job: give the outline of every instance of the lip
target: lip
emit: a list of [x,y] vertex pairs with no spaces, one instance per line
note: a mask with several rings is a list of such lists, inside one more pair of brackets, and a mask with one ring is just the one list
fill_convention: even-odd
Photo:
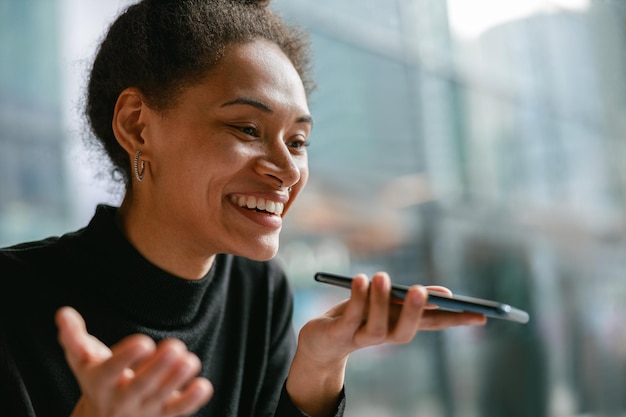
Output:
[[[281,229],[283,221],[282,216],[275,214],[270,214],[266,212],[261,212],[243,207],[240,206],[232,201],[231,196],[226,199],[232,208],[233,207],[237,212],[251,221],[265,228],[276,230]],[[282,194],[273,194],[269,195],[265,194],[262,195],[258,194],[241,194],[244,195],[252,195],[256,197],[260,197],[277,202],[286,203],[290,197]],[[239,197],[239,194],[235,195]]]

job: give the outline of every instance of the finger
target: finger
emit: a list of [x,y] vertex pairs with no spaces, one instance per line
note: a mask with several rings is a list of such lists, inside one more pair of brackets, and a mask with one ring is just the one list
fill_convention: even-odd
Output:
[[75,371],[83,367],[86,363],[103,361],[111,356],[111,350],[96,338],[92,336],[87,332],[85,323],[81,315],[74,309],[70,307],[62,307],[57,312],[55,316],[55,321],[59,331],[58,335],[60,344],[64,350],[66,357],[71,368]]
[[442,310],[438,310],[431,310],[425,311],[422,317],[420,325],[420,330],[440,330],[450,327],[468,325],[481,325],[485,324],[487,320],[485,315],[469,312],[454,312]]
[[[143,360],[134,365],[133,376],[124,387],[124,397],[137,398],[144,401],[158,394],[160,385],[162,381],[175,367],[177,363],[185,358],[188,353],[186,346],[180,340],[174,339],[167,339],[162,341],[154,348],[153,353],[148,356]],[[171,388],[167,393],[171,392]]]
[[[451,297],[452,295],[452,291],[451,291],[447,288],[442,286],[430,285],[431,286],[426,286],[427,291],[430,293],[430,292],[440,294],[447,297]],[[430,309],[430,310],[439,308],[440,307],[435,304],[431,303],[427,303],[425,307],[426,309]]]
[[117,385],[121,388],[125,388],[127,384],[135,379],[135,373],[133,369],[139,363],[150,357],[154,352],[155,348],[155,344],[153,340],[147,336],[142,334],[134,334],[123,339],[111,348],[112,356],[103,364],[98,369],[97,376],[101,384],[110,386]]
[[369,283],[366,276],[362,274],[358,274],[353,278],[351,289],[351,295],[346,305],[343,316],[339,319],[344,332],[352,334],[362,325],[367,309]]
[[170,394],[171,392],[179,390],[186,385],[198,374],[201,368],[201,362],[194,354],[188,353],[186,357],[180,359],[170,373],[162,383],[160,389],[160,395]]
[[389,341],[396,343],[409,343],[415,336],[420,327],[420,323],[428,295],[425,288],[420,286],[415,285],[408,290],[397,322],[389,336]]
[[369,310],[367,316],[367,320],[365,325],[364,332],[358,335],[361,342],[368,344],[375,344],[384,341],[387,335],[389,322],[390,296],[391,282],[389,276],[385,273],[378,273],[373,276],[370,284],[369,297]]
[[340,316],[344,315],[347,306],[351,299],[347,299],[342,301],[338,304],[329,309],[324,315],[332,319],[336,318]]
[[446,287],[442,286],[434,285],[429,285],[425,287],[428,292],[434,292],[439,293],[446,296],[452,296],[452,291]]
[[[98,339],[87,332],[85,323],[81,315],[74,309],[70,307],[63,307],[57,311],[55,318],[59,331],[59,340],[65,352],[68,364],[83,387],[91,379],[97,380],[99,386],[112,386],[124,379],[123,377],[128,375],[125,371],[153,350],[153,341],[147,337],[142,335],[130,336],[110,349]],[[96,369],[89,377],[86,371]]]
[[163,410],[166,417],[175,416],[188,415],[193,413],[206,404],[212,397],[214,390],[212,384],[205,378],[199,377],[194,379],[181,391],[175,392],[164,404]]

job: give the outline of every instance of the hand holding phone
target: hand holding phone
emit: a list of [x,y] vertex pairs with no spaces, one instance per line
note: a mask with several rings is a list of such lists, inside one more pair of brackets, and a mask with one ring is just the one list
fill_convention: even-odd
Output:
[[[501,302],[466,296],[458,295],[447,296],[447,295],[429,290],[428,295],[428,302],[437,305],[440,309],[449,311],[460,312],[465,311],[479,313],[489,317],[507,320],[526,324],[529,320],[529,314],[525,311]],[[353,278],[324,272],[317,272],[314,277],[316,281],[350,289]],[[397,284],[393,284],[391,291],[391,296],[404,300],[407,290],[411,287]]]

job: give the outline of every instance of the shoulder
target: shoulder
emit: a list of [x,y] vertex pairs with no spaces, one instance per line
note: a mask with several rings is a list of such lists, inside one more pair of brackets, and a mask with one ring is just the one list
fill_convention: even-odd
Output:
[[34,267],[51,254],[58,242],[59,237],[51,237],[42,240],[22,243],[0,249],[0,269],[5,277],[9,277],[9,273],[21,270],[27,270],[31,267]]
[[[24,271],[31,270],[44,271],[49,274],[53,273],[59,268],[63,269],[78,262],[87,250],[93,246],[93,242],[101,240],[99,236],[93,237],[98,231],[94,232],[100,223],[105,223],[107,218],[112,218],[114,208],[106,206],[100,206],[88,226],[57,236],[52,236],[39,240],[22,243],[0,249],[0,271]],[[112,224],[113,220],[107,220]]]
[[50,237],[40,240],[21,243],[0,249],[0,304],[26,309],[31,306],[41,302],[42,298],[46,298],[72,286],[72,277],[76,276],[76,266],[82,264],[83,260],[76,248],[81,246],[72,234],[61,236]]
[[60,236],[55,236],[35,241],[26,242],[7,247],[0,248],[0,271],[4,271],[1,275],[5,276],[4,272],[14,272],[21,271],[25,273],[30,270],[37,271],[45,270],[48,274],[56,270],[56,266],[61,266],[67,265],[68,260],[76,259],[76,249],[82,246],[77,242],[78,232],[73,232]]
[[58,238],[49,238],[43,240],[24,243],[0,249],[0,314],[5,318],[17,322],[25,319],[27,315],[35,315],[45,303],[44,299],[54,292],[50,277],[56,274],[50,264],[50,259],[56,259],[52,252]]

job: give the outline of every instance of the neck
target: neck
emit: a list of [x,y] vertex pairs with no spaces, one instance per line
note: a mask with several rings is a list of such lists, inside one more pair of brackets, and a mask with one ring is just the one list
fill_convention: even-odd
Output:
[[141,210],[133,202],[131,197],[127,194],[118,210],[116,222],[122,232],[133,246],[149,261],[165,271],[182,279],[191,280],[197,280],[203,278],[209,271],[215,259],[215,254],[198,253],[181,239],[176,233],[167,227],[154,216],[154,211]]

